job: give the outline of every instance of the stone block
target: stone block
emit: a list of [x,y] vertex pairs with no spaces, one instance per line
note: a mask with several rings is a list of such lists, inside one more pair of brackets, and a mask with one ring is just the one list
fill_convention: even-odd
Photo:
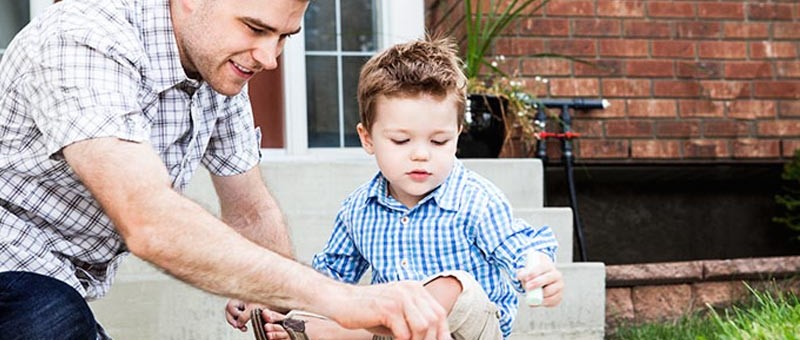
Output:
[[703,262],[704,278],[708,280],[747,279],[759,279],[782,278],[796,275],[800,270],[800,256],[792,256],[788,257],[779,257],[757,258],[725,260],[712,260]]
[[610,288],[606,289],[606,323],[609,325],[615,326],[621,323],[632,321],[635,317],[631,291],[631,288],[625,287],[620,288]]
[[632,288],[632,298],[636,320],[645,322],[670,320],[678,318],[691,309],[692,297],[691,285],[686,284],[674,285],[644,286]]
[[701,282],[692,284],[693,295],[694,299],[694,308],[698,310],[708,308],[705,306],[721,307],[729,305],[731,303],[732,295],[732,285],[736,284],[735,282]]
[[616,265],[606,266],[607,282],[607,287],[631,286],[643,284],[649,285],[678,283],[700,281],[703,275],[703,267],[701,262],[693,261],[689,262],[654,263],[650,264]]

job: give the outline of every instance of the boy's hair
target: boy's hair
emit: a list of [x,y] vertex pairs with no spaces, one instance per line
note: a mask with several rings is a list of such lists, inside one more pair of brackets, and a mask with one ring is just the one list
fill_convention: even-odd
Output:
[[464,112],[466,97],[466,78],[462,70],[462,61],[458,58],[455,45],[449,38],[437,39],[428,38],[395,45],[374,56],[362,67],[358,87],[358,99],[361,122],[367,131],[370,131],[376,117],[375,106],[376,99],[382,95],[387,97],[400,96],[414,96],[424,94],[440,97],[451,96],[455,101],[458,114],[458,127],[462,126],[464,119]]

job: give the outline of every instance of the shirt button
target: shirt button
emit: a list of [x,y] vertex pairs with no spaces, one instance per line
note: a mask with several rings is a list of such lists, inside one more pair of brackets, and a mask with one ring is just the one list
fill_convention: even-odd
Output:
[[401,263],[401,267],[406,268],[408,265],[408,261],[406,259],[402,259],[400,265]]
[[409,217],[407,216],[403,216],[401,219],[401,224],[406,225],[407,225],[409,221]]

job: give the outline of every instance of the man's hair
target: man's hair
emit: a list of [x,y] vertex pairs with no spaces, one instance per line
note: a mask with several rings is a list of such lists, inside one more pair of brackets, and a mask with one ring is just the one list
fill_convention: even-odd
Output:
[[452,97],[455,101],[458,114],[458,125],[463,125],[466,96],[466,78],[462,70],[462,61],[458,58],[455,44],[448,38],[437,39],[427,38],[395,45],[372,57],[361,69],[358,87],[358,99],[361,123],[369,132],[375,120],[375,103],[380,96],[393,97],[405,97],[425,94],[441,98]]

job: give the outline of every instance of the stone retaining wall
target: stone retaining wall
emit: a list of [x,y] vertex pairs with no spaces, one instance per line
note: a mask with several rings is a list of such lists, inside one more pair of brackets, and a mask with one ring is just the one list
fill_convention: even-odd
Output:
[[680,262],[606,266],[606,324],[608,333],[613,333],[613,329],[620,324],[632,324],[656,321],[674,320],[689,312],[707,308],[707,304],[722,307],[744,298],[750,294],[744,284],[746,282],[756,289],[767,288],[793,292],[800,295],[800,256],[786,257],[756,258],[728,260],[711,260]]

